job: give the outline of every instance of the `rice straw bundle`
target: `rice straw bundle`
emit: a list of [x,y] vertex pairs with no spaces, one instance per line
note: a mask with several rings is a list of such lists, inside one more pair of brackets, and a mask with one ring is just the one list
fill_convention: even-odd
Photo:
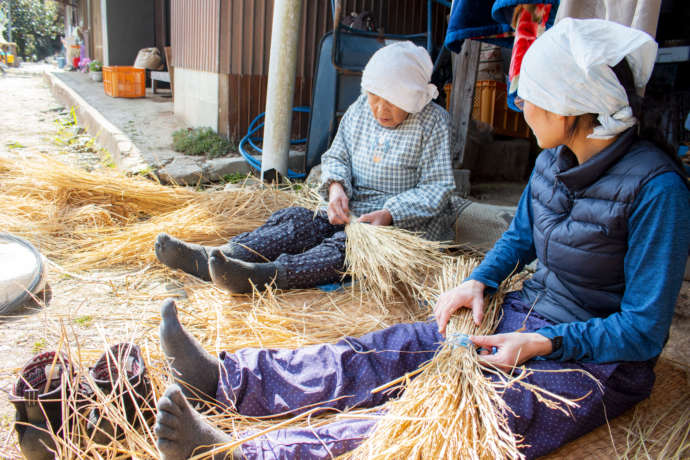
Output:
[[[423,372],[417,378],[406,383],[404,394],[399,399],[391,401],[384,406],[385,415],[381,416],[372,435],[352,454],[352,458],[371,459],[410,458],[429,459],[476,459],[523,458],[518,449],[516,440],[506,424],[505,405],[491,381],[484,376],[474,347],[454,346],[447,342],[431,362],[426,365]],[[471,334],[491,334],[499,321],[502,294],[501,290],[497,295],[487,298],[483,323],[480,327],[474,324],[470,309],[463,309],[451,319],[447,329],[448,338],[456,333]],[[470,273],[477,261],[461,257],[455,261],[447,260],[436,288],[427,293],[429,297],[435,297],[439,293],[457,285]]]
[[442,265],[445,256],[441,250],[447,246],[438,242],[426,240],[411,232],[390,226],[377,226],[353,221],[345,227],[346,237],[346,255],[345,262],[348,274],[362,285],[362,290],[372,293],[377,299],[380,305],[384,306],[398,296],[409,300],[417,298],[419,294],[435,275]]

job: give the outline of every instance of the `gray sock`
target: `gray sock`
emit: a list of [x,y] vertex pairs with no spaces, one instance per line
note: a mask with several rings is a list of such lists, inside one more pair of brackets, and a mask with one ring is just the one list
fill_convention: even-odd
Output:
[[207,281],[211,281],[210,275],[208,269],[208,252],[210,248],[203,246],[184,242],[165,233],[162,233],[157,236],[155,244],[155,252],[158,260],[167,266],[176,269],[180,269],[201,279]]
[[219,371],[220,361],[204,350],[200,343],[183,328],[179,321],[175,302],[171,299],[166,299],[161,308],[160,340],[163,351],[175,374],[174,377],[182,383],[183,392],[188,396],[196,396],[206,400],[215,398],[219,379]]
[[[157,437],[157,445],[163,460],[182,460],[187,459],[191,456],[201,454],[219,446],[233,441],[232,437],[209,424],[190,405],[178,385],[170,385],[158,402],[157,407],[156,423],[154,427],[154,431]],[[238,459],[243,458],[238,448],[236,452],[231,451],[213,456],[213,460],[224,459]]]
[[252,284],[259,289],[263,289],[265,285],[270,283],[277,277],[277,266],[273,263],[252,263],[226,257],[220,250],[214,249],[211,253],[209,259],[209,270],[212,280],[217,286],[234,293],[244,293],[251,292],[252,288]]

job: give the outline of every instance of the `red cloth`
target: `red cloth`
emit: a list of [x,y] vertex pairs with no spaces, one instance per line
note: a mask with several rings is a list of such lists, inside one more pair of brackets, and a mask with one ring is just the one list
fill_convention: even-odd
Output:
[[515,36],[510,65],[509,76],[510,85],[509,92],[513,96],[517,91],[521,63],[526,52],[534,41],[546,30],[546,24],[550,16],[552,4],[522,4],[515,7],[512,26],[515,30]]

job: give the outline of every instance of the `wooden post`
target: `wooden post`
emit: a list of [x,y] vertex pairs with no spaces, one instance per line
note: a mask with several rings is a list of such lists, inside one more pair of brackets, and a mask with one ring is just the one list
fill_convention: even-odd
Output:
[[454,161],[454,167],[458,168],[462,167],[468,135],[469,124],[472,113],[474,95],[480,51],[480,42],[468,39],[463,42],[461,53],[453,55],[453,82],[451,94],[450,111],[454,142],[451,147],[451,151]]

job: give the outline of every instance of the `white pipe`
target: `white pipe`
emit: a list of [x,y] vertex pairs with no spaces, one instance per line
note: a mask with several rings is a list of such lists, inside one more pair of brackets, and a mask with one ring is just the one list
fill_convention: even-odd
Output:
[[271,177],[265,177],[266,172],[274,170],[283,176],[287,175],[291,125],[299,38],[299,28],[301,16],[302,0],[280,0],[274,2],[272,29],[267,91],[267,96],[261,174],[262,179],[275,179]]
[[102,32],[103,65],[110,65],[109,56],[109,50],[110,46],[108,34],[108,23],[107,4],[107,0],[101,0],[101,10]]

